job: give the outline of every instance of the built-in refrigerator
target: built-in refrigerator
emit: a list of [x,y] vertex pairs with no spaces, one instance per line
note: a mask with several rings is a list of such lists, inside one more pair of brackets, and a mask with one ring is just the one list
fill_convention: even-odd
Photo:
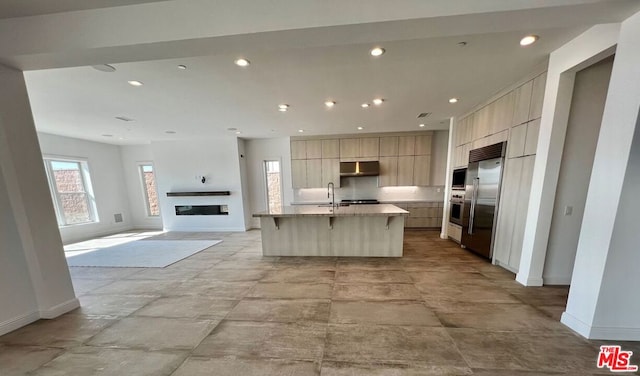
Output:
[[462,218],[462,235],[461,242],[462,246],[484,257],[491,259],[492,255],[501,184],[504,161],[504,155],[506,151],[506,142],[470,150],[465,182],[465,203]]

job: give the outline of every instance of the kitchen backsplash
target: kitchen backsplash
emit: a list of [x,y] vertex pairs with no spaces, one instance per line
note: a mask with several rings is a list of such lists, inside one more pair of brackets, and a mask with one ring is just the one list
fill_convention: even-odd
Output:
[[[444,197],[444,186],[419,187],[417,186],[395,187],[378,187],[378,177],[372,177],[346,177],[341,178],[341,186],[335,189],[335,198],[336,202],[345,199],[376,199],[380,201],[442,201]],[[294,189],[294,203],[303,203],[308,202],[312,203],[328,201],[326,188],[312,188],[308,189]]]

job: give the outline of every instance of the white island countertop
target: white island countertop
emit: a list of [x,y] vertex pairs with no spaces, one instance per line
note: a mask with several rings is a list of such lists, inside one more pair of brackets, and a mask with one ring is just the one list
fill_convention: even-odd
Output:
[[317,216],[324,217],[342,217],[365,216],[379,216],[383,217],[398,216],[408,216],[409,212],[391,204],[374,204],[370,205],[361,205],[339,206],[335,208],[328,206],[300,205],[292,206],[285,206],[280,209],[260,212],[252,215],[254,217],[272,217],[276,218]]

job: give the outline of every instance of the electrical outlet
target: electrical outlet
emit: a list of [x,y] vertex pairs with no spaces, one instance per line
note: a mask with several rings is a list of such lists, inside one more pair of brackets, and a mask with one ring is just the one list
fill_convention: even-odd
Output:
[[572,215],[573,207],[571,206],[565,206],[564,211],[564,215],[566,216],[570,216]]

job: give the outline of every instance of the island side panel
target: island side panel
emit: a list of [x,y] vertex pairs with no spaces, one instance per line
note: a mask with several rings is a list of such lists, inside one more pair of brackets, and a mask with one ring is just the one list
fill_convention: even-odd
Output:
[[402,257],[403,252],[404,216],[342,216],[338,217],[318,216],[296,216],[277,218],[279,228],[276,228],[273,218],[269,217],[261,217],[261,226],[263,255],[268,256],[336,256],[359,257]]
[[264,256],[332,256],[331,252],[329,226],[329,217],[315,216],[297,216],[295,217],[287,217],[277,218],[279,225],[279,230],[275,225],[274,221],[272,217],[261,217],[261,225],[262,247]]

